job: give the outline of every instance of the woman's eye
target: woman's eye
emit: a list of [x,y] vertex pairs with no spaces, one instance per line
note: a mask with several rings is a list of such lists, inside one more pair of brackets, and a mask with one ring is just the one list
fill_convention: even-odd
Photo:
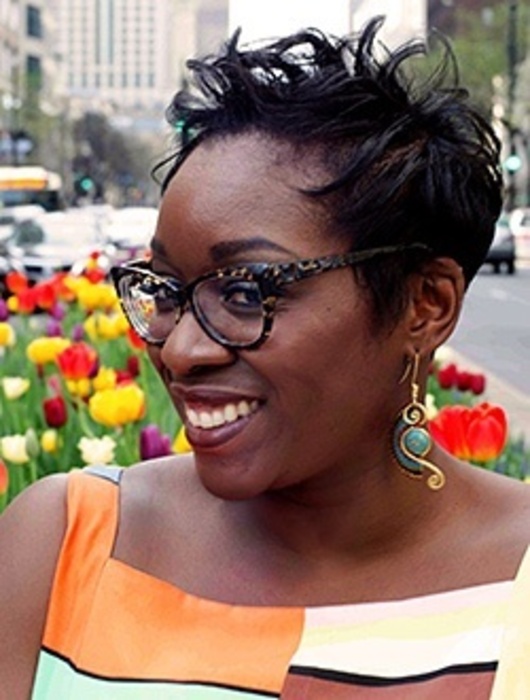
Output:
[[262,301],[260,290],[257,284],[252,282],[237,281],[239,282],[230,282],[225,285],[222,291],[222,300],[224,305],[243,310],[250,310],[261,309]]

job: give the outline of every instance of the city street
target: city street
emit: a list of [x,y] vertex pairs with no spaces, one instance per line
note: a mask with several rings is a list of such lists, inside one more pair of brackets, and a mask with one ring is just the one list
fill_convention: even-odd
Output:
[[468,292],[459,326],[449,342],[449,347],[483,370],[488,377],[489,399],[503,403],[513,416],[516,425],[530,437],[530,264],[520,264],[515,275],[495,275],[486,268],[479,273]]

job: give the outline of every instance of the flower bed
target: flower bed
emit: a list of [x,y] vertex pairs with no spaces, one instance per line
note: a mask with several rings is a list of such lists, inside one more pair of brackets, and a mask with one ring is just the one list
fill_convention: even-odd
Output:
[[[146,355],[143,342],[133,333],[122,313],[113,288],[107,281],[95,255],[87,263],[82,275],[57,275],[50,280],[31,287],[23,276],[12,272],[6,279],[11,296],[5,301],[0,298],[0,510],[25,487],[42,476],[93,463],[114,463],[129,465],[140,460],[189,449],[177,415],[165,390]],[[504,409],[480,400],[486,387],[486,377],[460,370],[456,365],[435,362],[429,377],[427,401],[432,436],[457,457],[523,480],[530,471],[530,456],[522,438],[510,437]]]
[[147,357],[143,343],[132,331],[122,313],[114,290],[98,266],[96,256],[88,262],[83,274],[75,276],[61,274],[31,288],[20,274],[10,274],[6,282],[12,295],[6,300],[0,300],[0,510],[25,487],[42,476],[94,463],[115,463],[129,465],[140,460],[189,449],[181,430],[180,422],[165,389]]

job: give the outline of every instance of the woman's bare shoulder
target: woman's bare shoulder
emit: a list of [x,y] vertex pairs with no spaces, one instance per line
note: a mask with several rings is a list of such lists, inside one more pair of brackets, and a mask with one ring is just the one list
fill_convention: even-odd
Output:
[[64,474],[42,479],[21,493],[0,518],[0,621],[0,675],[4,689],[10,689],[6,696],[15,699],[29,696],[46,616],[47,607],[57,560],[66,527],[66,499],[67,481]]

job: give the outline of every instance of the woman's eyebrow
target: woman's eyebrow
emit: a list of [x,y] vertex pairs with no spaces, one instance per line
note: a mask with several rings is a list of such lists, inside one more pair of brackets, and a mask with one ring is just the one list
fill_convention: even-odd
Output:
[[268,239],[260,237],[255,237],[251,238],[226,241],[221,241],[211,246],[210,251],[210,255],[214,263],[219,263],[224,261],[224,260],[240,253],[259,250],[270,250],[283,253],[291,256],[295,254],[288,249]]

